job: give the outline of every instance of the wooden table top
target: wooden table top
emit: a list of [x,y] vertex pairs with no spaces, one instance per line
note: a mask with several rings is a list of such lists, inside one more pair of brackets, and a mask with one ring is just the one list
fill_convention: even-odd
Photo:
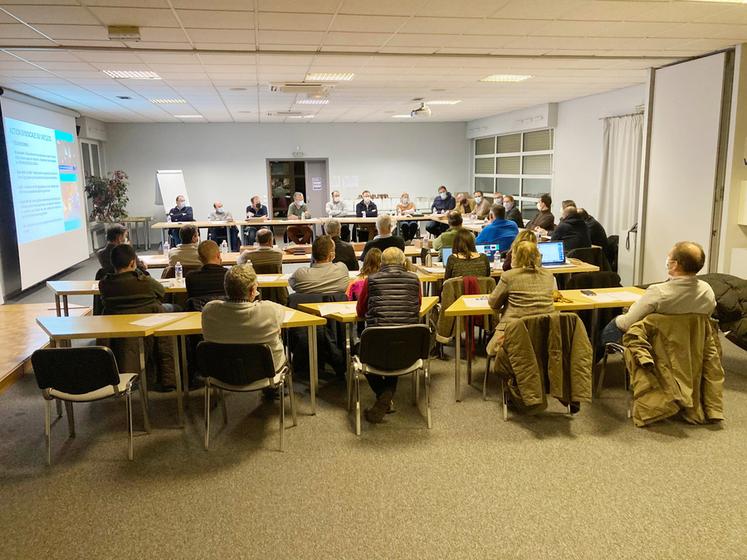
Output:
[[[299,304],[299,309],[315,315],[320,315],[325,312],[324,317],[343,323],[351,323],[363,320],[363,318],[357,316],[355,309],[356,302],[329,302],[327,303],[311,303]],[[438,302],[439,298],[436,296],[423,296],[419,313],[421,317],[428,313]],[[335,311],[327,312],[335,307],[341,308],[339,312]]]
[[157,314],[147,313],[145,314],[107,315],[76,317],[37,317],[36,322],[50,338],[57,340],[101,338],[125,338],[150,336],[158,328],[187,317],[188,313],[165,313]]
[[[156,222],[150,225],[154,229],[165,229],[178,228],[184,225],[193,225],[199,228],[241,226],[247,225],[256,227],[261,226],[317,225],[323,224],[331,219],[335,219],[346,224],[375,224],[377,217],[358,217],[354,215],[345,215],[347,216],[323,217],[303,219],[270,218],[266,219],[245,219],[229,221],[221,221],[199,220],[188,222]],[[419,214],[413,215],[401,215],[389,214],[395,221],[421,221],[446,220],[446,215]],[[385,214],[382,210],[381,215]]]
[[[561,294],[566,301],[555,302],[554,305],[557,311],[576,311],[607,308],[630,307],[645,291],[636,287],[620,287],[614,288],[593,289],[594,294],[615,294],[615,299],[604,300],[595,296],[590,297],[582,294],[580,290],[561,290]],[[487,295],[463,295],[445,310],[446,316],[467,316],[488,315],[496,312],[487,304]],[[468,304],[467,300],[479,300],[480,304],[476,306]]]
[[[182,336],[202,333],[201,312],[186,313],[186,317],[158,328],[153,333],[154,336]],[[286,307],[284,307],[285,315],[282,328],[306,327],[311,326],[322,325],[326,323],[326,319]]]
[[[561,274],[589,272],[598,272],[600,267],[575,259],[568,259],[570,264],[564,266],[545,268],[554,275]],[[445,274],[445,266],[434,266],[430,267],[418,266],[419,270],[440,280],[444,278]],[[498,279],[503,273],[502,268],[495,268],[491,267],[491,276]]]

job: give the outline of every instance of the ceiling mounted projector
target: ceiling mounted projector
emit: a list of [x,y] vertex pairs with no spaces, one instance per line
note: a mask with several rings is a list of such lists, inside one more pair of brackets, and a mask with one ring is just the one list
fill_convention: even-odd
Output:
[[431,111],[430,107],[423,102],[422,101],[419,108],[415,109],[410,112],[410,116],[413,118],[419,118],[426,117],[426,118],[431,116]]

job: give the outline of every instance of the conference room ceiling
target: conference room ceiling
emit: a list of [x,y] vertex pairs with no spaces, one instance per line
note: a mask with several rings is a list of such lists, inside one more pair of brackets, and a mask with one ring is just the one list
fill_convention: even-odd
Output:
[[[419,104],[412,99],[461,100],[458,104],[433,106],[430,121],[464,121],[547,102],[556,102],[645,82],[648,68],[747,42],[747,4],[698,1],[556,0],[49,0],[42,2],[17,0],[0,3],[0,84],[108,122],[394,122]],[[308,72],[353,72],[354,79],[329,88],[327,105],[299,104],[304,95],[270,92],[270,83],[304,80]],[[108,38],[107,25],[139,25],[141,41],[115,41]],[[161,80],[125,80],[109,78],[102,70],[132,70],[157,72]],[[478,80],[492,74],[531,75],[530,80],[508,83],[486,83]],[[153,104],[150,99],[183,99],[181,104]],[[288,111],[303,113],[295,118],[267,114]],[[201,115],[192,120],[174,115]]]

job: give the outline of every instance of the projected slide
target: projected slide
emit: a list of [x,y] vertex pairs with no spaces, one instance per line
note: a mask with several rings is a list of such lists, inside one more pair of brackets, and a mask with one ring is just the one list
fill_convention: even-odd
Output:
[[82,199],[78,184],[77,145],[72,133],[48,128],[6,117],[4,121],[6,144],[11,181],[18,244],[23,244],[75,230],[84,226]]

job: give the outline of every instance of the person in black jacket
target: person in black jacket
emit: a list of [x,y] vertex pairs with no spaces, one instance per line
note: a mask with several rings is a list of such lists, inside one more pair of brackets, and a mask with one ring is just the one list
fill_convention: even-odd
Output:
[[[432,204],[431,210],[433,214],[445,214],[449,211],[455,209],[456,205],[456,199],[449,193],[444,185],[441,185],[438,190],[438,195],[434,200]],[[438,237],[440,234],[449,229],[448,225],[439,221],[430,221],[425,229],[435,237]]]
[[[422,297],[421,286],[417,274],[406,271],[406,258],[402,250],[393,246],[383,251],[380,271],[369,275],[365,280],[356,306],[357,316],[366,318],[366,326],[406,325],[418,323]],[[392,399],[396,390],[398,377],[392,376],[382,376],[367,374],[367,379],[376,396],[376,401],[373,407],[364,411],[367,421],[374,423],[381,423],[385,415],[391,408]]]
[[199,242],[198,253],[203,268],[188,273],[185,278],[187,293],[188,298],[199,298],[208,301],[215,299],[223,298],[225,294],[224,281],[227,270],[222,263],[220,249],[216,242],[211,240]]
[[[119,224],[115,224],[108,229],[106,233],[107,243],[105,247],[98,251],[96,255],[100,265],[103,274],[115,273],[115,269],[111,261],[111,253],[114,248],[119,245],[128,243],[128,229],[124,226]],[[138,257],[137,262],[137,268],[147,275],[147,266]]]
[[405,247],[405,243],[402,237],[392,235],[394,224],[394,219],[390,216],[385,214],[377,218],[376,227],[378,231],[378,235],[372,240],[367,242],[359,259],[364,262],[366,254],[370,249],[375,247],[382,251],[390,247],[396,247],[403,251]]
[[[187,206],[185,197],[179,194],[176,198],[176,206],[168,211],[168,215],[170,222],[189,222],[194,221],[192,206]],[[178,228],[170,228],[169,233],[172,247],[177,246],[180,242],[178,232]]]
[[[267,206],[263,205],[259,196],[255,195],[250,199],[250,205],[246,207],[246,219],[248,220],[268,217],[268,210]],[[253,245],[256,240],[256,236],[258,228],[250,226],[246,226],[244,231],[247,245]]]
[[342,240],[340,236],[341,230],[341,225],[338,220],[332,219],[325,224],[325,232],[333,239],[335,246],[335,257],[332,262],[341,262],[345,264],[350,271],[355,271],[359,270],[359,264],[356,258],[354,249],[352,245]]
[[506,211],[506,219],[515,222],[520,230],[524,229],[524,225],[523,218],[521,212],[516,205],[514,197],[510,195],[504,195],[502,201],[503,199],[503,205]]
[[591,243],[588,229],[584,221],[578,216],[578,212],[576,206],[567,206],[563,211],[563,216],[560,222],[554,229],[551,237],[551,241],[562,241],[566,252],[579,248],[591,247]]
[[[367,218],[378,217],[378,210],[376,204],[372,201],[370,191],[364,190],[361,194],[361,201],[357,203],[355,210],[358,218],[364,217]],[[356,228],[356,233],[358,241],[367,241],[373,236],[374,228],[373,224],[361,224]]]
[[607,252],[608,238],[604,227],[583,208],[578,208],[578,215],[585,223],[588,230],[591,243],[602,248],[605,253]]

